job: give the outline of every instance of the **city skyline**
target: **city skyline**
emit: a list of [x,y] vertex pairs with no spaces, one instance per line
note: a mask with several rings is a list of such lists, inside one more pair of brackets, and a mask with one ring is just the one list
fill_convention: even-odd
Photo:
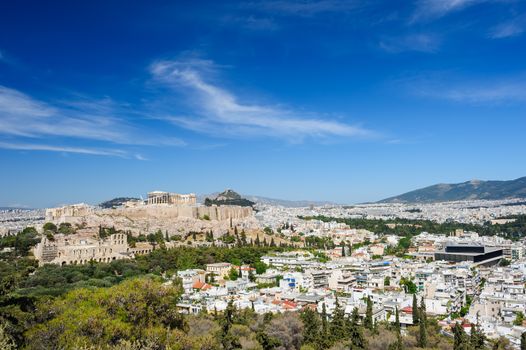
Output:
[[382,2],[322,0],[318,1],[221,2],[200,4],[160,2],[155,7],[141,1],[133,4],[93,2],[87,4],[22,2],[1,5],[0,17],[0,112],[1,206],[51,207],[59,204],[81,202],[96,203],[119,196],[136,196],[155,189],[204,194],[231,188],[241,193],[290,200],[316,200],[350,204],[378,200],[437,183],[457,183],[472,179],[509,180],[526,175],[525,155],[526,51],[526,5],[518,1],[427,0]]

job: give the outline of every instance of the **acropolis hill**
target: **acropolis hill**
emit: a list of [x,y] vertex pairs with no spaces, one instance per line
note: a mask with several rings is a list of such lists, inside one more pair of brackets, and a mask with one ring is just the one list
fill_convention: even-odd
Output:
[[148,234],[160,230],[170,236],[183,233],[211,231],[216,235],[224,234],[232,225],[247,229],[254,229],[259,226],[253,215],[253,209],[249,207],[226,205],[219,205],[204,206],[197,203],[195,194],[181,194],[158,191],[148,193],[147,201],[137,200],[130,201],[117,208],[104,209],[83,204],[70,205],[46,210],[46,221],[57,224],[64,223],[76,224],[85,227],[113,227],[117,230],[129,232],[133,235]]

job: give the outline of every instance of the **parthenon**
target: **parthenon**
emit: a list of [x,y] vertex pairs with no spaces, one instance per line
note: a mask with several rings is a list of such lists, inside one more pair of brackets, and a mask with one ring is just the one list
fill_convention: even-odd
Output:
[[157,204],[163,204],[184,205],[195,205],[197,201],[194,193],[187,194],[183,194],[173,193],[161,191],[154,191],[148,193],[148,199],[147,201],[148,205]]

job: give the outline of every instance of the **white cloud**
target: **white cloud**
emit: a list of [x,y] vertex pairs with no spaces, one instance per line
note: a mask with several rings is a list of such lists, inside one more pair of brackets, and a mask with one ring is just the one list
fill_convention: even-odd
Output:
[[416,8],[411,21],[416,22],[437,19],[447,15],[454,12],[459,11],[468,7],[474,5],[486,2],[489,0],[418,0],[416,3]]
[[[137,113],[130,108],[117,104],[109,99],[97,100],[81,99],[51,103],[41,101],[19,91],[0,85],[0,136],[11,138],[37,139],[60,138],[90,140],[113,144],[134,145],[159,145],[180,146],[185,144],[180,139],[143,131],[119,115],[123,114],[129,117]],[[63,148],[52,146],[33,145],[34,150],[40,150],[59,151],[90,154],[88,148]],[[93,150],[94,154],[119,156],[120,152],[113,152]],[[31,143],[25,145],[27,150],[31,150]]]
[[246,7],[253,8],[276,14],[303,16],[311,16],[322,13],[333,12],[345,12],[359,8],[364,4],[364,0],[273,0],[269,1],[252,2],[242,5]]
[[206,78],[211,76],[214,68],[210,61],[188,60],[190,61],[163,61],[157,62],[151,66],[151,71],[154,77],[159,81],[186,95],[196,116],[172,116],[164,118],[179,126],[196,131],[215,135],[252,136],[269,136],[282,137],[292,141],[300,141],[306,137],[364,137],[373,135],[371,131],[334,120],[328,120],[312,113],[303,113],[287,108],[271,105],[242,103],[237,96],[216,84],[209,83]]
[[438,73],[425,77],[418,77],[406,80],[404,83],[410,90],[414,94],[420,96],[450,100],[457,102],[476,104],[494,104],[518,102],[521,103],[526,102],[526,81],[523,74],[513,78],[481,79],[461,79],[453,77],[447,73]]
[[440,39],[437,35],[429,34],[411,34],[406,36],[396,37],[388,37],[381,40],[378,46],[383,50],[392,53],[397,53],[411,51],[429,53],[433,53],[438,51],[440,44]]
[[[130,154],[122,150],[108,149],[97,149],[76,147],[58,146],[42,144],[17,143],[5,142],[0,141],[0,148],[5,149],[15,150],[30,151],[46,151],[50,152],[73,153],[91,155],[108,156],[124,158],[128,158],[132,157]],[[136,156],[135,154],[134,158],[141,160],[144,160]]]
[[[4,134],[28,137],[55,136],[61,136],[117,142],[124,142],[126,138],[122,129],[127,127],[120,124],[114,117],[96,114],[86,106],[81,110],[66,107],[58,108],[33,98],[16,90],[0,86],[0,134]],[[99,108],[95,101],[92,108]]]
[[511,37],[518,36],[522,34],[526,31],[526,15],[522,15],[515,18],[509,21],[500,24],[491,29],[490,34],[489,32],[489,37],[495,39],[499,39]]

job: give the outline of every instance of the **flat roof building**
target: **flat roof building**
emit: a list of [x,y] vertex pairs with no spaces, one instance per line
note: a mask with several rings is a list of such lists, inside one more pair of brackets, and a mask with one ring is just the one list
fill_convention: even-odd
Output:
[[503,256],[503,248],[491,247],[473,244],[469,244],[447,243],[443,248],[435,252],[435,260],[442,260],[450,262],[457,262],[466,261],[474,263],[476,265],[490,266],[499,263]]

